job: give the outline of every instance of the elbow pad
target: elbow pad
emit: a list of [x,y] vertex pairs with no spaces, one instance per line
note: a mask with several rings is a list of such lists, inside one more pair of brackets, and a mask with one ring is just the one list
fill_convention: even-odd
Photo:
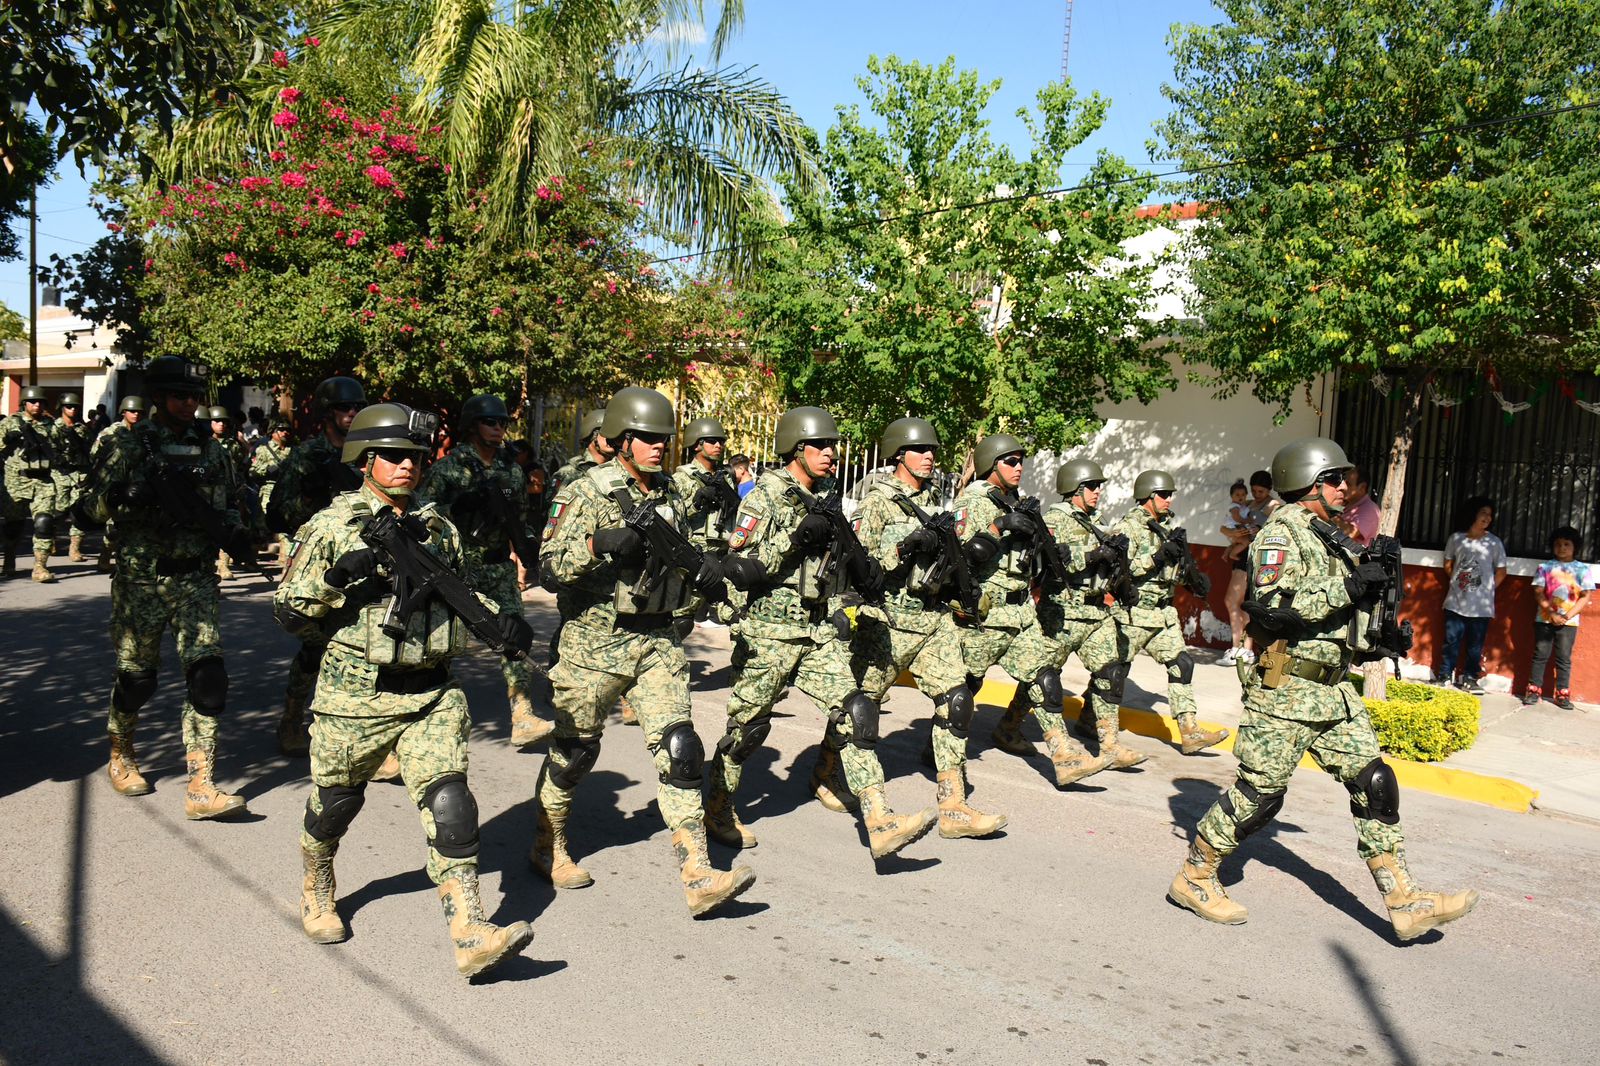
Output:
[[723,564],[723,575],[733,587],[741,591],[748,592],[757,590],[764,586],[768,577],[767,571],[759,559],[736,553],[730,556]]

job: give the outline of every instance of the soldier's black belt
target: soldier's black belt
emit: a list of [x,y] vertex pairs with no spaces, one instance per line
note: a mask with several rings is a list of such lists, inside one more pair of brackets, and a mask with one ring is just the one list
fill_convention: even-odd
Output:
[[198,557],[170,557],[157,560],[154,567],[156,575],[169,577],[187,575],[201,571],[209,561],[213,566],[216,558]]
[[483,563],[490,565],[501,564],[509,562],[511,555],[509,547],[503,546],[484,552],[481,557]]
[[450,678],[448,665],[440,665],[432,668],[410,669],[379,667],[374,686],[378,692],[405,694],[419,693],[442,687]]
[[647,633],[670,627],[672,620],[672,614],[664,612],[644,614],[618,614],[616,625],[619,630],[638,633]]
[[[1341,683],[1348,674],[1349,663],[1327,664],[1318,663],[1308,660],[1291,656],[1289,664],[1285,668],[1286,673],[1299,678],[1321,684],[1334,685]],[[1259,664],[1257,668],[1259,673],[1261,669]]]

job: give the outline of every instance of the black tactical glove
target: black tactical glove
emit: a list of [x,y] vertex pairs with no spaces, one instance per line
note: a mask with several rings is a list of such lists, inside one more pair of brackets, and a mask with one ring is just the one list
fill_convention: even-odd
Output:
[[24,437],[22,431],[17,429],[12,429],[6,434],[4,444],[9,448],[15,448],[19,446],[23,443]]
[[710,603],[720,603],[725,601],[728,596],[723,567],[714,557],[705,557],[698,573],[694,575],[693,582],[696,592]]
[[1397,657],[1410,652],[1414,642],[1412,623],[1408,620],[1397,625],[1387,624],[1383,626],[1380,638],[1380,651],[1387,657]]
[[633,563],[641,561],[645,555],[645,541],[634,529],[625,526],[605,528],[595,532],[592,538],[593,552],[596,556],[609,555],[618,562]]
[[1197,597],[1204,599],[1208,597],[1212,587],[1210,576],[1197,570],[1191,576],[1187,587]]
[[998,554],[999,542],[992,536],[986,533],[978,533],[966,542],[963,549],[969,563],[974,566],[981,566],[991,561]]
[[866,599],[876,599],[883,591],[885,579],[883,568],[876,560],[869,557],[862,557],[852,566],[850,575],[853,587]]
[[533,631],[523,617],[515,613],[504,613],[496,616],[496,621],[502,635],[503,643],[501,654],[510,661],[519,661],[527,656],[533,641]]
[[898,554],[903,561],[918,556],[930,556],[940,548],[940,536],[928,527],[919,526],[906,536],[898,545]]
[[717,494],[714,486],[708,485],[702,487],[696,491],[691,500],[691,511],[698,514],[702,514],[713,509],[717,503]]
[[1358,563],[1353,573],[1346,577],[1344,584],[1351,602],[1358,602],[1368,594],[1384,588],[1389,582],[1388,573],[1380,563],[1369,561]]
[[832,524],[824,514],[808,513],[796,528],[791,540],[797,547],[808,551],[820,548],[828,544],[832,538]]
[[377,574],[378,560],[375,552],[370,548],[363,547],[346,552],[337,559],[324,574],[324,583],[337,588],[347,588],[350,584]]
[[1085,566],[1093,567],[1112,564],[1117,561],[1118,555],[1106,545],[1101,545],[1089,551],[1085,556]]
[[160,500],[157,491],[148,481],[141,480],[129,483],[119,483],[111,485],[106,492],[106,499],[112,506],[128,508],[146,508],[156,506]]
[[1158,561],[1164,564],[1172,564],[1181,561],[1186,553],[1186,541],[1168,537],[1156,551],[1155,556]]
[[1032,516],[1014,510],[1001,516],[994,522],[994,526],[1002,535],[1011,534],[1022,534],[1031,535],[1036,528]]
[[229,528],[222,549],[231,557],[236,564],[243,566],[253,564],[256,556],[256,544],[253,535],[243,525]]
[[751,556],[740,554],[732,554],[723,565],[723,572],[728,581],[736,589],[747,592],[760,590],[766,582],[767,572],[759,560]]

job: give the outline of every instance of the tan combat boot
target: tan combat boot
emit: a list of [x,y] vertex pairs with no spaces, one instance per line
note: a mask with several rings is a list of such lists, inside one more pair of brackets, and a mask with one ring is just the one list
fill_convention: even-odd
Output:
[[1207,920],[1221,924],[1237,925],[1245,923],[1248,917],[1247,909],[1231,900],[1224,890],[1217,875],[1222,856],[1202,837],[1196,834],[1185,860],[1166,894],[1170,900]]
[[1111,768],[1120,770],[1139,765],[1147,759],[1146,755],[1134,749],[1121,744],[1119,738],[1119,725],[1114,721],[1097,722],[1097,730],[1101,757],[1111,757]]
[[716,870],[710,864],[704,830],[692,823],[673,832],[671,842],[679,861],[681,878],[687,902],[692,916],[699,917],[735,898],[754,884],[755,874],[749,866],[741,864],[727,872]]
[[315,943],[330,944],[341,942],[349,937],[348,929],[336,912],[336,891],[333,855],[320,856],[302,846],[303,879],[301,905],[302,927],[307,936]]
[[823,743],[810,778],[810,788],[821,805],[836,813],[850,813],[859,809],[859,802],[845,782],[839,752]]
[[991,743],[998,750],[1024,758],[1032,758],[1036,753],[1035,748],[1021,732],[1027,709],[1025,686],[1018,684],[1012,699],[991,733]]
[[1230,733],[1228,729],[1210,730],[1203,729],[1198,725],[1196,714],[1188,713],[1177,716],[1177,721],[1180,733],[1182,755],[1193,755],[1218,744],[1229,737]]
[[374,773],[371,780],[382,782],[400,781],[401,777],[401,768],[396,753],[391,749],[378,769]]
[[874,859],[880,859],[896,853],[923,836],[939,822],[938,808],[925,808],[912,815],[898,815],[888,806],[882,785],[867,787],[859,795],[861,818],[867,830],[871,852]]
[[536,834],[528,857],[533,870],[557,888],[571,890],[587,887],[594,883],[591,875],[570,858],[566,833],[566,815],[555,817],[541,804],[536,802]]
[[223,792],[216,788],[213,782],[213,753],[202,749],[189,750],[186,757],[189,779],[185,797],[185,816],[191,820],[202,820],[222,818],[237,813],[247,813],[246,802],[243,797]]
[[509,688],[508,694],[511,710],[511,743],[517,747],[528,747],[544,741],[553,731],[554,723],[535,714],[531,700],[525,692]]
[[937,791],[939,836],[948,839],[986,837],[1002,829],[1008,820],[1005,814],[986,814],[966,804],[966,788],[962,770],[940,771],[937,775]]
[[82,551],[82,544],[83,540],[82,535],[70,535],[68,557],[69,561],[78,562],[87,560]]
[[738,849],[754,848],[759,843],[758,838],[740,819],[730,793],[718,784],[712,784],[707,789],[704,801],[705,827],[710,836],[726,846]]
[[1414,885],[1402,848],[1393,853],[1382,853],[1367,860],[1367,864],[1384,899],[1397,938],[1402,941],[1412,940],[1436,927],[1464,916],[1473,910],[1480,898],[1476,890],[1452,893],[1427,892],[1419,889]]
[[292,757],[307,756],[309,749],[309,740],[305,720],[305,698],[286,699],[285,709],[276,728],[278,746],[281,754]]
[[1086,697],[1078,717],[1071,724],[1070,731],[1082,740],[1092,741],[1098,737],[1098,718],[1089,705],[1089,701]]
[[149,794],[153,789],[140,772],[131,736],[123,734],[110,733],[111,752],[108,768],[108,774],[114,790],[119,794],[131,796]]
[[59,579],[50,572],[47,565],[50,553],[45,551],[36,551],[34,555],[35,563],[31,576],[32,581],[39,583],[56,583]]
[[1044,739],[1054,770],[1056,787],[1064,788],[1101,771],[1114,764],[1114,756],[1103,751],[1099,756],[1092,755],[1069,739],[1064,730],[1052,729],[1046,733]]
[[528,922],[520,920],[502,928],[490,923],[483,913],[476,867],[466,867],[457,876],[439,885],[438,890],[453,942],[456,968],[461,975],[469,978],[487,970],[521,951],[532,940],[533,932]]
[[640,725],[637,713],[626,696],[619,699],[621,722],[625,725],[636,726]]
[[230,580],[234,578],[234,574],[231,569],[229,559],[226,552],[219,552],[217,560],[217,574],[220,579],[225,580]]

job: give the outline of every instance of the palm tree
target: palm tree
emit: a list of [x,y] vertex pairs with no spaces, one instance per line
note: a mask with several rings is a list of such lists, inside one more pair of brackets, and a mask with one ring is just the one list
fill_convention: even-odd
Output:
[[[528,0],[508,5],[488,0],[335,0],[311,26],[324,63],[385,61],[417,117],[442,125],[455,196],[480,195],[490,236],[515,240],[533,225],[537,187],[583,152],[607,152],[622,165],[623,194],[640,200],[663,241],[709,254],[719,266],[738,269],[750,261],[738,244],[753,223],[777,214],[773,180],[809,190],[821,183],[808,130],[774,87],[747,69],[703,69],[678,61],[685,45],[705,36],[703,0]],[[240,105],[197,121],[179,137],[172,168],[183,170],[238,153],[240,138],[261,147],[271,140],[274,80],[264,75]],[[714,63],[743,21],[743,0],[726,0],[709,42]]]

